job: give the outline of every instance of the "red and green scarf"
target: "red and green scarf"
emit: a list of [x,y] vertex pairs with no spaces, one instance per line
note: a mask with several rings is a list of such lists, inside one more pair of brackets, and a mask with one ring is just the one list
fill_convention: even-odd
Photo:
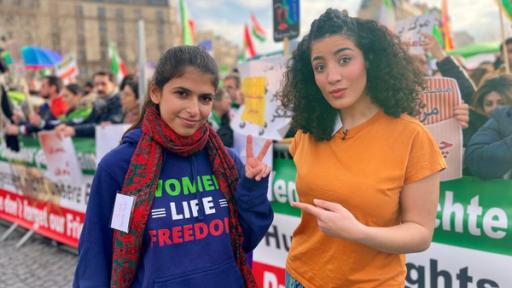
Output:
[[121,192],[123,194],[136,196],[135,204],[128,234],[114,229],[113,244],[113,256],[111,282],[111,287],[130,287],[135,277],[139,260],[144,231],[153,200],[161,170],[164,149],[185,157],[202,150],[206,144],[213,172],[218,181],[219,186],[228,203],[229,211],[229,231],[235,259],[243,277],[246,287],[257,287],[252,273],[246,262],[246,256],[242,248],[243,240],[243,233],[238,218],[234,197],[239,177],[234,161],[228,154],[220,139],[210,126],[206,124],[199,128],[193,135],[186,137],[179,135],[164,122],[155,107],[148,107],[142,123],[142,135],[131,159],[130,165]]

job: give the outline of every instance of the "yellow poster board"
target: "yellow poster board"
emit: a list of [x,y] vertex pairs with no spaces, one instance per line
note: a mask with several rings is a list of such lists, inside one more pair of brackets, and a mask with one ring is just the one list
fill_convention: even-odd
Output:
[[247,77],[243,79],[242,84],[242,92],[244,96],[244,110],[241,117],[241,120],[250,123],[255,124],[261,127],[265,125],[266,84],[267,78],[263,76],[256,77]]

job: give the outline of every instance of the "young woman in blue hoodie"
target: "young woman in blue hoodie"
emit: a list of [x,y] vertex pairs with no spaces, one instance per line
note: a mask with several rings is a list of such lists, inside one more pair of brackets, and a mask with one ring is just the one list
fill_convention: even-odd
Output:
[[[273,219],[272,209],[266,197],[270,167],[261,162],[269,146],[268,142],[256,157],[252,151],[252,139],[248,138],[248,155],[245,167],[234,152],[226,148],[207,122],[218,81],[218,70],[213,58],[199,48],[190,46],[169,48],[160,58],[139,120],[124,136],[121,144],[102,159],[98,166],[93,182],[79,245],[79,259],[73,287],[255,287],[255,281],[246,259],[246,253],[252,251],[265,234]],[[133,209],[119,209],[129,216],[129,228],[127,233],[110,227],[121,220],[114,212],[116,198],[125,199],[128,195],[134,199]]]

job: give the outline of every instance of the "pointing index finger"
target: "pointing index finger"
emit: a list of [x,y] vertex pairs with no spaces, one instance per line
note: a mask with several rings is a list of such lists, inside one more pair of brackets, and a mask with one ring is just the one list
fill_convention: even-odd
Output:
[[310,204],[301,202],[292,202],[292,206],[293,206],[302,210],[303,211],[308,213],[316,217],[317,218],[319,218],[322,212],[323,212],[321,208],[318,208]]

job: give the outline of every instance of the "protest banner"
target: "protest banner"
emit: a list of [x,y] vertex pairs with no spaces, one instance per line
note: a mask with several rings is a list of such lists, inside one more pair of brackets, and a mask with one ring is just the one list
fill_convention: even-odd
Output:
[[[83,223],[93,175],[95,170],[94,139],[73,138],[73,157],[69,158],[71,138],[55,139],[54,135],[42,133],[42,140],[48,151],[44,152],[41,144],[36,137],[20,137],[22,151],[14,152],[0,144],[0,218],[19,225],[34,232],[73,247],[77,247]],[[82,174],[80,180],[71,180],[76,174]],[[45,153],[50,153],[50,160],[48,163]],[[76,158],[79,172],[73,163]]]
[[[430,248],[424,252],[407,255],[407,271],[406,283],[407,287],[505,287],[512,282],[512,276],[507,269],[512,263],[512,195],[507,192],[512,191],[512,181],[506,180],[483,181],[472,177],[465,177],[459,179],[442,182],[433,242]],[[272,225],[254,252],[253,270],[259,287],[265,288],[284,287],[286,257],[290,247],[292,234],[300,219],[300,210],[290,206],[289,202],[298,200],[295,184],[295,166],[292,159],[274,159],[274,177],[271,196],[272,204],[275,215]]]
[[82,183],[82,174],[71,138],[69,137],[62,137],[53,131],[38,132],[39,141],[47,163],[47,177],[55,182],[74,183]]

